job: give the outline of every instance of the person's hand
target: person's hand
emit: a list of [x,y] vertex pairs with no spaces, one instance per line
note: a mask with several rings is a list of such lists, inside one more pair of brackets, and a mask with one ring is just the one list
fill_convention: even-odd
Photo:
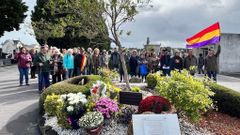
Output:
[[55,60],[54,59],[54,63],[57,63],[59,61]]
[[39,66],[42,67],[43,65],[43,63],[39,63]]
[[53,64],[53,61],[48,62],[51,64]]

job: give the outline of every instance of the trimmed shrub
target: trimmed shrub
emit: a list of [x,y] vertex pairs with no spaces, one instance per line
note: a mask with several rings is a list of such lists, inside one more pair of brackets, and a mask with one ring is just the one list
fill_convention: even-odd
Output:
[[107,83],[110,82],[108,83],[112,83],[112,79],[113,80],[119,77],[119,73],[117,71],[108,69],[106,68],[99,68],[99,75],[101,76],[103,81]]
[[75,93],[82,92],[83,94],[90,95],[90,89],[94,83],[98,80],[101,80],[101,77],[96,75],[92,75],[88,76],[80,76],[64,81],[54,84],[49,87],[45,90],[44,91],[41,95],[39,102],[40,113],[44,114],[44,110],[43,105],[45,100],[47,96],[47,95],[51,95],[54,94],[59,95],[71,93]]
[[45,102],[44,103],[44,109],[49,116],[56,116],[58,111],[62,109],[64,105],[64,103],[60,96],[59,95],[51,94],[53,95],[48,95],[46,98]]
[[149,74],[148,75],[146,78],[147,86],[151,88],[155,88],[159,79],[161,79],[161,78],[160,74],[156,73],[151,74],[153,73]]
[[211,82],[206,84],[215,94],[212,98],[212,99],[217,102],[215,103],[218,108],[219,111],[226,114],[240,118],[240,93],[233,90],[217,84],[215,83],[211,83]]
[[165,97],[170,100],[170,102],[174,105],[178,112],[181,112],[187,116],[194,122],[199,120],[200,119],[202,114],[204,113],[213,106],[213,102],[211,98],[209,98],[215,94],[209,89],[209,88],[205,86],[203,81],[200,80],[195,78],[188,73],[188,71],[184,70],[181,73],[174,71],[171,72],[171,77],[162,77],[162,79],[161,80],[157,82],[157,86],[156,89],[159,93],[160,95]]

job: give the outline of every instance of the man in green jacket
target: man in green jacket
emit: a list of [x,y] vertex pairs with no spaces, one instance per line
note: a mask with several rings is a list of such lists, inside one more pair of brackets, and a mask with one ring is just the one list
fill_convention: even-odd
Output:
[[190,74],[194,76],[196,72],[196,69],[195,69],[197,66],[197,58],[196,58],[194,54],[193,56],[193,50],[188,50],[188,55],[189,56],[185,57],[184,62],[184,68],[188,70],[189,70]]
[[210,79],[213,78],[214,81],[217,81],[217,76],[218,66],[218,62],[217,64],[218,57],[221,51],[221,47],[218,43],[218,49],[216,53],[215,53],[213,49],[210,49],[208,52],[208,54],[206,58],[205,59],[205,69],[207,72],[207,74]]
[[49,53],[48,52],[48,47],[49,46],[45,45],[41,47],[41,52],[37,54],[36,59],[35,57],[34,63],[38,68],[39,69],[38,76],[38,81],[39,85],[38,85],[39,87],[38,88],[40,93],[41,93],[43,89],[49,87],[50,85],[49,77],[50,71],[50,67],[53,62]]

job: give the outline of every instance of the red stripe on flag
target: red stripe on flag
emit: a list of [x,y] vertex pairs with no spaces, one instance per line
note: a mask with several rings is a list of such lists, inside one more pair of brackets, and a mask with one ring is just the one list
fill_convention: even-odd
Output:
[[217,23],[216,23],[205,29],[198,33],[192,37],[185,40],[188,42],[197,38],[199,38],[206,34],[207,33],[211,32],[215,30],[220,29],[220,26],[218,21]]

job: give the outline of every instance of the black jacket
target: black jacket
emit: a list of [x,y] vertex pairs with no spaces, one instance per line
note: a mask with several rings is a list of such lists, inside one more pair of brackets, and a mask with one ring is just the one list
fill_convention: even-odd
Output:
[[74,65],[75,69],[76,67],[80,67],[82,62],[82,56],[83,58],[82,54],[78,54],[74,56]]

